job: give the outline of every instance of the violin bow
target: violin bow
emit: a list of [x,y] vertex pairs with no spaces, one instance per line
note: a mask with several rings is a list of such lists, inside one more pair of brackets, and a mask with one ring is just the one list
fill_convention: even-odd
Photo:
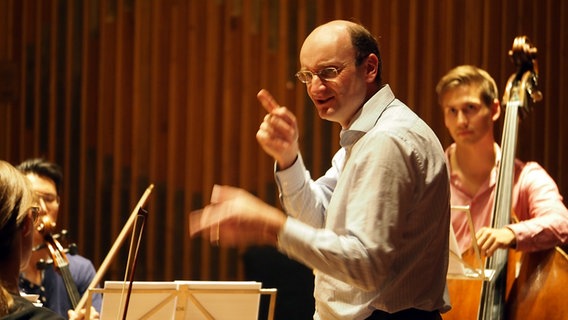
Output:
[[144,208],[140,208],[140,212],[138,214],[132,234],[127,266],[127,271],[125,275],[124,283],[126,283],[127,279],[129,284],[128,289],[126,296],[126,301],[124,305],[123,315],[122,319],[126,320],[127,318],[128,309],[133,285],[135,272],[138,259],[138,255],[146,218],[148,212]]
[[[89,295],[89,290],[94,288],[101,280],[125,239],[131,230],[134,223],[135,222],[140,210],[145,204],[155,185],[150,184],[147,188],[132,212],[129,218],[115,241],[109,252],[102,263],[94,277],[75,308],[74,311],[78,313],[84,307]],[[87,310],[88,315],[91,310]]]

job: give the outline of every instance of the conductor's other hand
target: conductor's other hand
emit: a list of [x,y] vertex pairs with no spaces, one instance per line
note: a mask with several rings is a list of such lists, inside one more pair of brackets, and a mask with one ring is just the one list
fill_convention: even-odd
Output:
[[264,108],[268,113],[264,118],[256,135],[257,140],[264,151],[275,159],[278,165],[279,169],[283,170],[291,166],[297,158],[299,151],[298,139],[299,135],[297,123],[295,115],[285,107],[279,105],[267,90],[263,89],[256,96]]
[[286,220],[286,216],[279,210],[265,203],[243,189],[227,186],[215,185],[212,192],[211,203],[203,209],[195,211],[190,214],[190,235],[202,234],[214,244],[232,247],[236,246],[259,245],[276,245],[277,237]]

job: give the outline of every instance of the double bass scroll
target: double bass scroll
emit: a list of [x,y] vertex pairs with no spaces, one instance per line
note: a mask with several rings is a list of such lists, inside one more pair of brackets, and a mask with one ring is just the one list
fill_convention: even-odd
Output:
[[538,89],[538,66],[536,58],[538,49],[532,46],[526,36],[515,37],[512,48],[508,53],[512,61],[517,67],[517,72],[510,76],[507,82],[502,103],[508,109],[512,107],[517,107],[521,112],[519,117],[524,118],[530,109],[531,105],[528,98],[534,103],[541,101],[543,97],[542,93]]

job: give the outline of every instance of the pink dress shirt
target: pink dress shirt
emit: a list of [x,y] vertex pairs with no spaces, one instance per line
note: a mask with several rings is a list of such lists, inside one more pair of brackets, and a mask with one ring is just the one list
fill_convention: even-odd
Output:
[[[541,250],[568,243],[568,211],[556,184],[546,171],[537,162],[530,162],[524,163],[515,158],[515,177],[512,201],[513,213],[520,222],[507,225],[514,233],[516,238],[516,249],[525,252]],[[457,175],[450,173],[451,195],[451,206],[469,206],[474,226],[476,231],[485,226],[490,226],[497,175],[497,166],[501,157],[500,147],[497,149],[496,165],[487,181],[483,184],[475,195],[467,194],[462,187],[463,183]],[[459,210],[452,210],[452,225],[462,253],[471,247],[471,233],[468,225],[466,213]],[[452,144],[446,151],[446,157],[449,163],[450,152],[456,146]]]

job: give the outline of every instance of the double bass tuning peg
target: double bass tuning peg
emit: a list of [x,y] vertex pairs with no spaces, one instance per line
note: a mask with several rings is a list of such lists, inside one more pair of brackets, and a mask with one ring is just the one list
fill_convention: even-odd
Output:
[[527,91],[529,94],[533,103],[535,103],[540,101],[543,99],[543,95],[542,92],[531,83],[527,87]]

